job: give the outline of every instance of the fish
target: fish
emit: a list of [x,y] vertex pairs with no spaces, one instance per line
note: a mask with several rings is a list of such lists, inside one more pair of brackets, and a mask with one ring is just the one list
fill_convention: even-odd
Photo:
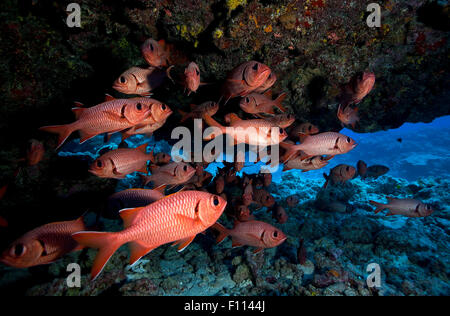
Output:
[[299,202],[299,198],[298,196],[294,194],[295,195],[291,195],[286,198],[286,202],[288,206],[289,207],[293,207],[297,206]]
[[174,162],[158,167],[152,169],[152,174],[149,176],[143,176],[144,186],[153,181],[154,188],[158,188],[165,185],[169,185],[173,187],[177,185],[183,184],[189,181],[196,171],[192,166],[187,163],[181,162]]
[[250,221],[240,222],[235,222],[234,229],[228,229],[217,222],[212,227],[220,232],[216,240],[220,244],[227,236],[231,236],[232,240],[232,247],[239,247],[244,245],[256,247],[253,253],[257,253],[266,248],[270,248],[277,247],[285,241],[287,237],[281,230],[267,223],[261,221],[251,220]]
[[263,189],[254,189],[253,192],[253,198],[252,202],[256,204],[260,207],[266,207],[270,208],[271,207],[275,204],[275,200],[273,196],[270,193]]
[[342,92],[339,98],[341,104],[345,107],[351,104],[357,104],[361,102],[364,97],[368,95],[373,88],[375,83],[375,74],[371,72],[363,72],[365,73],[360,73],[354,76],[347,84],[342,87]]
[[253,199],[253,179],[250,179],[248,183],[246,184],[245,184],[243,193],[242,198],[242,202],[244,206],[248,206],[252,203]]
[[260,86],[253,91],[256,93],[263,93],[267,90],[271,88],[275,82],[276,82],[277,78],[276,74],[273,72],[271,72],[265,82]]
[[183,251],[194,239],[197,234],[203,232],[215,223],[222,214],[227,204],[225,200],[218,196],[210,193],[197,191],[182,191],[170,195],[144,207],[125,209],[121,211],[120,215],[124,222],[124,230],[117,232],[103,232],[89,231],[79,232],[72,235],[73,239],[86,247],[99,249],[91,270],[91,279],[96,279],[99,275],[110,258],[120,246],[129,242],[130,252],[130,265],[134,265],[138,260],[159,246],[172,242],[178,246],[178,251]]
[[253,215],[252,216],[248,207],[244,205],[240,205],[236,207],[235,212],[236,216],[235,216],[238,221],[243,222],[251,220],[254,220],[254,216]]
[[391,170],[387,167],[382,165],[372,165],[367,168],[366,176],[364,177],[369,178],[375,178],[375,179],[385,174]]
[[217,194],[221,194],[224,190],[225,185],[225,181],[223,176],[217,176],[214,181],[215,185],[215,189]]
[[200,70],[198,66],[195,62],[191,62],[187,67],[184,72],[184,81],[183,83],[185,87],[188,91],[188,96],[189,96],[191,92],[196,92],[199,87],[202,83],[200,81]]
[[265,187],[269,187],[272,182],[272,174],[270,173],[264,173],[263,176],[263,186]]
[[216,114],[219,108],[219,107],[218,103],[212,101],[208,101],[203,103],[199,105],[191,104],[190,107],[190,111],[186,112],[179,110],[178,111],[181,115],[182,117],[180,122],[183,122],[191,118],[194,119],[201,119],[205,116],[203,115],[206,114],[212,116]]
[[320,169],[324,167],[329,163],[329,159],[322,156],[314,156],[303,160],[301,156],[296,157],[296,158],[289,160],[285,163],[283,167],[283,171],[294,169],[302,170],[302,172],[307,172],[312,170],[316,170]]
[[432,206],[415,199],[399,199],[391,197],[386,197],[389,203],[385,204],[373,201],[369,201],[371,204],[376,206],[375,214],[376,214],[386,209],[390,211],[387,215],[389,216],[394,215],[402,215],[408,217],[423,217],[430,216],[434,211]]
[[304,242],[304,238],[300,239],[299,246],[297,250],[297,260],[298,264],[303,265],[306,263],[307,255],[306,246],[305,248]]
[[287,161],[299,151],[304,152],[303,160],[314,156],[332,156],[330,159],[336,155],[345,154],[357,146],[357,145],[353,139],[340,133],[332,132],[326,132],[313,135],[307,135],[303,140],[301,144],[295,145],[287,143],[281,143],[280,146],[287,150],[284,161]]
[[273,207],[272,212],[272,216],[279,224],[283,224],[287,222],[288,218],[288,216],[284,208],[283,207],[278,205],[279,206]]
[[154,147],[150,153],[150,160],[152,164],[161,165],[163,165],[169,163],[171,160],[171,155],[163,152],[160,152],[156,154],[152,153],[154,152]]
[[43,143],[37,140],[33,139],[31,141],[30,139],[30,144],[26,154],[26,159],[28,167],[29,166],[33,166],[38,164],[43,158],[45,153],[45,149]]
[[15,241],[0,255],[0,262],[9,266],[17,268],[24,268],[51,263],[72,251],[80,250],[84,247],[80,245],[72,238],[72,234],[76,232],[85,230],[86,228],[82,216],[76,220],[50,223],[31,230]]
[[101,178],[105,178],[124,179],[129,173],[138,172],[147,173],[147,163],[151,157],[146,151],[148,144],[144,144],[136,148],[119,148],[108,152],[102,155],[93,162],[90,167],[89,172]]
[[360,179],[365,179],[367,172],[367,165],[364,161],[360,160],[357,163],[357,174],[362,178]]
[[115,193],[108,197],[107,202],[107,209],[110,214],[117,215],[121,209],[130,208],[140,207],[145,206],[152,203],[165,197],[164,191],[165,187],[162,187],[157,190],[145,189],[135,189],[137,188],[123,190]]
[[4,218],[0,216],[0,227],[8,227],[8,221]]
[[233,98],[239,96],[244,96],[252,92],[264,84],[268,78],[271,72],[270,68],[266,65],[256,61],[249,61],[241,64],[229,72],[222,87],[222,95],[226,100],[225,104],[230,98]]
[[205,113],[205,122],[210,126],[216,127],[214,131],[204,136],[204,140],[210,140],[223,134],[227,134],[234,139],[235,144],[244,143],[251,145],[262,146],[267,146],[279,144],[282,141],[287,138],[287,133],[280,127],[263,119],[258,119],[242,120],[236,115],[230,115],[231,122],[230,123],[230,128],[221,125],[210,116]]
[[187,183],[188,184],[193,184],[195,188],[201,188],[205,185],[208,185],[209,183],[209,182],[205,184],[205,183],[207,180],[212,178],[212,174],[202,169],[202,171],[199,176],[198,172],[191,177]]
[[136,67],[132,67],[123,73],[114,81],[113,85],[113,89],[114,89],[121,93],[128,94],[135,94],[143,96],[150,96],[152,91],[162,85],[167,77],[169,77],[167,72],[155,67],[143,68]]
[[167,105],[158,101],[154,99],[148,99],[152,102],[150,110],[150,115],[139,124],[131,127],[122,131],[122,142],[126,139],[134,135],[141,134],[145,134],[150,136],[157,130],[164,125],[168,117],[174,112]]
[[157,41],[151,38],[150,38],[145,41],[141,47],[141,52],[143,57],[150,66],[157,67],[159,68],[168,66],[168,53],[166,50],[166,45],[164,40]]
[[272,92],[268,90],[265,94],[251,93],[243,97],[240,102],[240,106],[243,111],[247,113],[255,115],[262,118],[261,114],[266,114],[275,115],[274,107],[278,108],[282,112],[286,112],[286,108],[282,106],[282,102],[288,94],[284,93],[280,94],[275,100],[272,100]]
[[358,113],[358,107],[352,108],[349,106],[344,107],[340,104],[338,108],[337,116],[338,118],[341,122],[344,127],[348,125],[351,125],[353,129],[354,129],[359,120]]
[[346,182],[351,179],[353,179],[356,173],[356,169],[352,166],[351,166],[344,164],[339,164],[330,170],[330,174],[328,175],[327,176],[325,172],[323,175],[326,181],[323,187],[323,188],[327,188],[328,185],[331,181],[331,184],[338,184],[338,183],[342,184]]
[[121,131],[136,125],[140,123],[149,116],[153,99],[145,98],[119,99],[111,98],[107,96],[108,100],[98,105],[88,108],[76,107],[72,109],[76,117],[76,121],[72,123],[63,125],[45,126],[40,128],[40,130],[52,133],[59,134],[57,150],[74,131],[79,131],[80,135],[80,144],[98,135],[106,133],[112,133]]
[[316,126],[310,123],[306,122],[295,126],[295,127],[291,129],[289,134],[292,138],[296,140],[297,138],[301,141],[308,135],[314,135],[319,133],[319,128]]
[[282,113],[284,114],[279,114],[272,117],[267,118],[263,118],[266,120],[284,129],[288,128],[291,125],[295,122],[295,116],[292,114],[286,113]]

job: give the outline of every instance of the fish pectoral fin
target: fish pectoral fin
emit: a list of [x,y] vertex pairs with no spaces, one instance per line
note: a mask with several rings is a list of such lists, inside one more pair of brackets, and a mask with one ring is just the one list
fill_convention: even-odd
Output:
[[234,248],[238,247],[243,246],[242,244],[232,239],[232,248]]
[[105,102],[115,100],[115,98],[109,94],[105,94]]
[[126,175],[121,173],[117,171],[117,168],[114,168],[113,170],[113,174],[118,177],[121,178],[125,178]]
[[130,259],[129,264],[131,265],[135,264],[138,260],[156,248],[157,247],[146,245],[138,241],[133,241],[132,243],[131,241],[129,245],[130,249]]
[[264,248],[256,248],[253,252],[253,254],[256,254],[262,251]]
[[195,239],[196,235],[194,235],[180,240],[173,243],[172,246],[178,245],[178,252],[181,252]]

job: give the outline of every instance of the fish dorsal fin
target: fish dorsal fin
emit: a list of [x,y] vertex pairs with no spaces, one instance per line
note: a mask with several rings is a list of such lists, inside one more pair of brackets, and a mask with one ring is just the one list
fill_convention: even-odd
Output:
[[178,245],[178,252],[180,252],[184,250],[194,239],[196,235],[194,235],[174,242],[172,246]]
[[269,90],[264,93],[262,94],[265,96],[271,99],[272,99],[272,90]]
[[139,207],[137,208],[128,208],[120,210],[119,214],[122,219],[124,223],[124,227],[126,228],[132,225],[136,217],[144,207]]
[[238,115],[234,113],[230,113],[229,115],[230,121],[230,125],[232,125],[234,123],[238,122],[242,120]]
[[147,153],[146,150],[146,149],[148,145],[146,142],[145,144],[143,144],[136,148],[137,151],[140,151],[145,154]]
[[148,246],[144,244],[139,241],[134,241],[129,243],[130,251],[130,259],[129,264],[131,265],[135,264],[138,260],[147,254],[151,251],[157,247],[149,246]]
[[115,98],[109,94],[105,94],[105,102],[115,100]]
[[79,108],[79,107],[83,108],[84,106],[84,104],[78,101],[74,101],[74,103],[75,107]]
[[76,108],[72,108],[72,112],[74,113],[76,119],[79,119],[80,115],[87,109],[80,107],[74,107]]

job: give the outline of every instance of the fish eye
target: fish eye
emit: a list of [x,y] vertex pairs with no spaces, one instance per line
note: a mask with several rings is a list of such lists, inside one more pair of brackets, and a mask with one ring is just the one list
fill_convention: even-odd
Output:
[[155,50],[154,49],[153,45],[150,43],[149,46],[151,51]]
[[196,75],[199,76],[200,74],[199,70],[196,70]]
[[257,69],[258,71],[258,63],[255,63],[253,67],[251,68],[256,71]]
[[312,130],[312,126],[310,125],[309,124],[308,130],[311,131]]
[[250,101],[248,97],[246,97],[245,100],[246,103],[249,103]]
[[166,109],[166,105],[164,104],[162,104],[162,110],[165,111]]
[[23,255],[25,251],[25,248],[23,244],[17,244],[16,246],[15,244],[14,251],[14,255],[18,257]]
[[126,83],[126,78],[123,76],[120,77],[120,82],[122,83]]
[[213,201],[214,206],[218,206],[219,204],[219,200],[217,196],[214,196]]
[[183,170],[186,171],[187,171],[187,165],[184,165]]
[[350,143],[351,141],[350,137],[347,137],[347,142]]
[[427,205],[426,208],[428,210],[430,210],[431,209],[430,205]]
[[276,231],[274,231],[273,235],[274,237],[278,237],[278,232]]
[[142,110],[142,104],[141,103],[137,103],[136,106],[137,110]]
[[96,164],[97,166],[97,167],[101,168],[102,166],[102,161],[101,160],[97,160]]
[[279,128],[279,133],[282,134],[284,133],[282,132],[284,132],[282,128]]

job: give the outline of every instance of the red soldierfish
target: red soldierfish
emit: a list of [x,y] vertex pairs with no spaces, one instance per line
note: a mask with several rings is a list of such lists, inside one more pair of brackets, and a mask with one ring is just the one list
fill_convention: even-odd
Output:
[[73,131],[79,131],[81,138],[79,143],[83,143],[87,140],[97,135],[105,133],[112,133],[124,130],[140,123],[150,114],[150,108],[152,104],[152,99],[146,98],[133,98],[131,99],[112,99],[90,108],[84,108],[78,107],[71,109],[75,114],[77,120],[72,123],[64,125],[49,126],[41,127],[40,130],[58,134],[59,136],[57,148],[59,148]]
[[377,207],[376,208],[375,213],[378,213],[387,208],[390,212],[386,215],[401,215],[409,217],[424,217],[428,216],[432,214],[434,210],[430,205],[425,204],[420,201],[413,199],[398,199],[391,197],[387,197],[388,201],[388,204],[384,204],[373,201],[369,202]]
[[269,76],[271,72],[269,67],[261,63],[254,61],[248,61],[240,65],[235,68],[228,74],[224,84],[222,88],[222,95],[227,101],[231,98],[238,96],[244,96],[252,92],[259,87],[265,83]]
[[287,222],[288,218],[288,216],[284,208],[283,207],[278,205],[272,209],[272,216],[279,224],[283,224]]
[[33,266],[51,263],[69,252],[82,249],[82,246],[79,246],[76,241],[72,239],[72,234],[86,229],[82,217],[78,219],[71,221],[56,222],[44,225],[30,231],[14,242],[4,251],[0,258],[0,262],[13,267],[20,268],[27,268]]
[[177,111],[182,115],[181,122],[183,122],[190,118],[196,119],[200,119],[204,117],[204,113],[210,116],[212,116],[218,112],[219,106],[217,103],[210,101],[197,105],[191,104],[190,107],[190,112],[186,112],[179,110]]
[[310,157],[315,156],[320,156],[324,155],[333,156],[340,154],[344,154],[348,152],[353,149],[357,145],[353,139],[342,134],[334,132],[325,132],[319,134],[306,136],[301,144],[297,145],[290,144],[286,143],[281,143],[282,147],[284,147],[288,152],[284,155],[288,158],[285,160],[287,160],[299,151],[303,151],[306,155],[302,157],[303,160]]
[[113,88],[118,91],[125,94],[137,94],[143,96],[149,96],[152,94],[150,92],[155,89],[162,85],[167,76],[167,73],[155,67],[146,68],[132,67],[120,75],[120,76],[113,84]]
[[343,164],[339,164],[330,170],[330,174],[328,176],[324,173],[323,175],[326,180],[325,184],[324,184],[323,188],[326,188],[329,182],[330,184],[330,181],[333,185],[338,183],[342,184],[349,180],[354,178],[356,174],[356,169],[352,166],[347,165]]
[[153,182],[154,188],[158,188],[165,185],[169,185],[173,186],[180,185],[185,183],[192,178],[196,171],[193,167],[186,163],[182,162],[174,162],[167,164],[160,167],[152,168],[152,175],[143,177],[144,185],[148,184],[149,182]]
[[28,150],[27,149],[26,159],[28,166],[32,166],[36,165],[43,159],[45,152],[44,146],[42,142],[38,141],[39,140],[32,139],[30,142],[30,146]]
[[316,170],[324,167],[328,164],[328,160],[330,159],[325,158],[322,156],[315,156],[303,160],[301,156],[299,156],[286,162],[284,165],[283,171],[294,169],[302,170],[302,172],[306,172],[312,170]]
[[123,179],[129,174],[137,171],[147,173],[147,162],[152,157],[146,153],[147,144],[144,144],[136,148],[119,148],[106,153],[95,160],[88,171],[102,178],[108,178]]
[[287,114],[281,114],[268,118],[266,118],[264,119],[284,129],[288,127],[294,123],[295,121],[295,116],[291,114],[285,113]]
[[342,93],[340,97],[341,103],[344,107],[350,104],[358,104],[373,88],[375,81],[375,77],[374,73],[369,73],[365,72],[365,73],[358,74],[353,77],[348,84],[345,85],[342,89]]
[[165,46],[165,41],[163,40],[158,41],[158,42],[151,38],[148,38],[141,47],[141,51],[144,58],[149,65],[155,67],[164,67],[168,65],[168,54]]
[[344,126],[351,125],[353,129],[355,128],[356,124],[359,120],[358,113],[358,109],[357,107],[353,109],[350,106],[342,107],[342,105],[339,105],[337,115],[338,118]]
[[217,238],[217,243],[221,242],[228,236],[232,236],[232,247],[237,247],[245,245],[256,247],[253,253],[259,252],[265,248],[272,248],[277,246],[284,242],[287,238],[283,232],[269,224],[260,221],[250,220],[251,221],[239,222],[235,222],[234,228],[230,230],[218,223],[213,224],[213,228],[219,231],[219,235]]
[[200,78],[200,70],[198,66],[195,62],[191,62],[185,70],[184,73],[184,85],[187,90],[188,90],[188,96],[189,96],[191,92],[196,92],[200,85],[201,85]]
[[286,109],[282,105],[282,101],[286,98],[286,93],[281,94],[274,100],[272,100],[272,94],[270,90],[264,94],[251,93],[242,98],[240,102],[240,106],[242,110],[250,114],[253,114],[262,117],[261,114],[269,114],[274,115],[275,113],[273,108],[276,107],[282,112],[286,112]]
[[297,125],[289,132],[290,137],[295,138],[293,139],[299,138],[300,140],[304,139],[306,135],[313,135],[319,133],[319,131],[318,127],[310,123],[303,123],[298,125]]
[[359,176],[363,179],[366,177],[367,169],[367,165],[364,161],[360,160],[357,163],[357,172]]
[[155,248],[167,243],[174,242],[178,247],[178,251],[184,250],[194,239],[197,234],[204,231],[216,222],[223,212],[227,203],[221,197],[206,192],[194,191],[183,191],[168,196],[144,207],[123,210],[119,213],[124,222],[125,229],[119,232],[80,232],[72,235],[76,241],[85,246],[99,249],[91,271],[92,280],[98,276],[109,259],[122,244],[129,243],[130,249],[130,265],[132,265]]
[[209,140],[214,138],[222,134],[227,134],[233,138],[235,142],[235,144],[242,143],[259,146],[266,146],[275,145],[286,139],[287,135],[283,129],[272,123],[263,119],[258,119],[242,120],[236,115],[231,113],[229,116],[231,129],[221,125],[208,115],[205,114],[205,121],[208,125],[216,127],[215,131],[205,136],[204,139]]

